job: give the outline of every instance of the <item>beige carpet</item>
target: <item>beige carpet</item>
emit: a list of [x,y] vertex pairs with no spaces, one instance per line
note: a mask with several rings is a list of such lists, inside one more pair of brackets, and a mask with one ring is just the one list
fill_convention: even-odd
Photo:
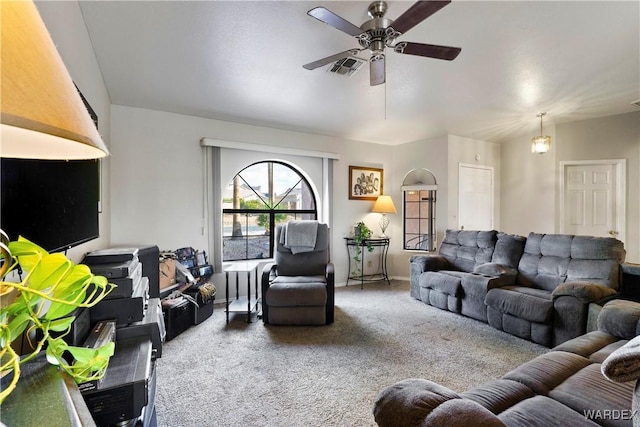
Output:
[[156,404],[159,426],[375,426],[372,414],[373,401],[381,389],[402,379],[412,377],[427,378],[459,392],[497,377],[548,349],[498,331],[483,323],[428,306],[410,297],[408,281],[392,281],[392,285],[377,283],[336,289],[336,317],[334,325],[319,327],[288,327],[266,326],[260,321],[247,325],[244,315],[236,314],[227,326],[225,322],[224,306],[217,305],[211,318],[165,344],[162,358],[157,362],[158,386]]

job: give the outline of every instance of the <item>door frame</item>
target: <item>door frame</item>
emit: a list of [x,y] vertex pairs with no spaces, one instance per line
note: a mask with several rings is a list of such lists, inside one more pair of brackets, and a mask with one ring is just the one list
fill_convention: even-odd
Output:
[[561,161],[559,161],[560,169],[559,192],[560,196],[559,207],[559,217],[560,233],[565,233],[565,209],[566,187],[565,179],[566,171],[569,166],[590,165],[612,165],[614,168],[616,183],[615,193],[617,206],[616,207],[616,222],[618,234],[616,238],[624,243],[626,240],[626,159],[606,159],[604,160]]

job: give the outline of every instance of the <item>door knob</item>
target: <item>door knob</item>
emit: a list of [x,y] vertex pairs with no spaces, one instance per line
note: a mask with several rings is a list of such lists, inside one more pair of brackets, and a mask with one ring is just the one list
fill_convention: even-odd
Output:
[[610,229],[609,234],[613,236],[617,236],[619,233],[619,232],[615,230],[611,230]]

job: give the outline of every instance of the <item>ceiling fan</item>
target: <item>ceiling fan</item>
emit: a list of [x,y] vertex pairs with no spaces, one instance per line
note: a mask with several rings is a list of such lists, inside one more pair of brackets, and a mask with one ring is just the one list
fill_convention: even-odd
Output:
[[395,20],[384,18],[387,8],[386,1],[375,1],[368,6],[368,14],[372,18],[358,27],[324,7],[317,7],[309,10],[307,14],[331,26],[356,38],[361,47],[352,49],[303,65],[305,69],[312,70],[342,59],[356,55],[360,52],[368,49],[371,53],[369,61],[370,67],[370,86],[380,85],[385,82],[385,48],[392,48],[397,53],[414,55],[452,61],[461,52],[461,48],[403,41],[396,43],[397,38],[451,2],[451,0],[435,0],[431,1],[418,1],[414,4]]

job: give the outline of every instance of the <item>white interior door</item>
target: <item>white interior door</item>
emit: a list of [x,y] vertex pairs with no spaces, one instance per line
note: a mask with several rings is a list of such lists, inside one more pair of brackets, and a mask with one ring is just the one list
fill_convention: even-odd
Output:
[[492,167],[466,164],[459,164],[459,173],[458,225],[460,229],[475,230],[490,230],[494,228],[494,171]]
[[561,191],[561,221],[562,227],[561,232],[569,234],[586,235],[605,237],[616,237],[624,242],[624,215],[625,209],[624,186],[625,180],[624,161],[610,161],[584,162],[562,162],[563,185]]

